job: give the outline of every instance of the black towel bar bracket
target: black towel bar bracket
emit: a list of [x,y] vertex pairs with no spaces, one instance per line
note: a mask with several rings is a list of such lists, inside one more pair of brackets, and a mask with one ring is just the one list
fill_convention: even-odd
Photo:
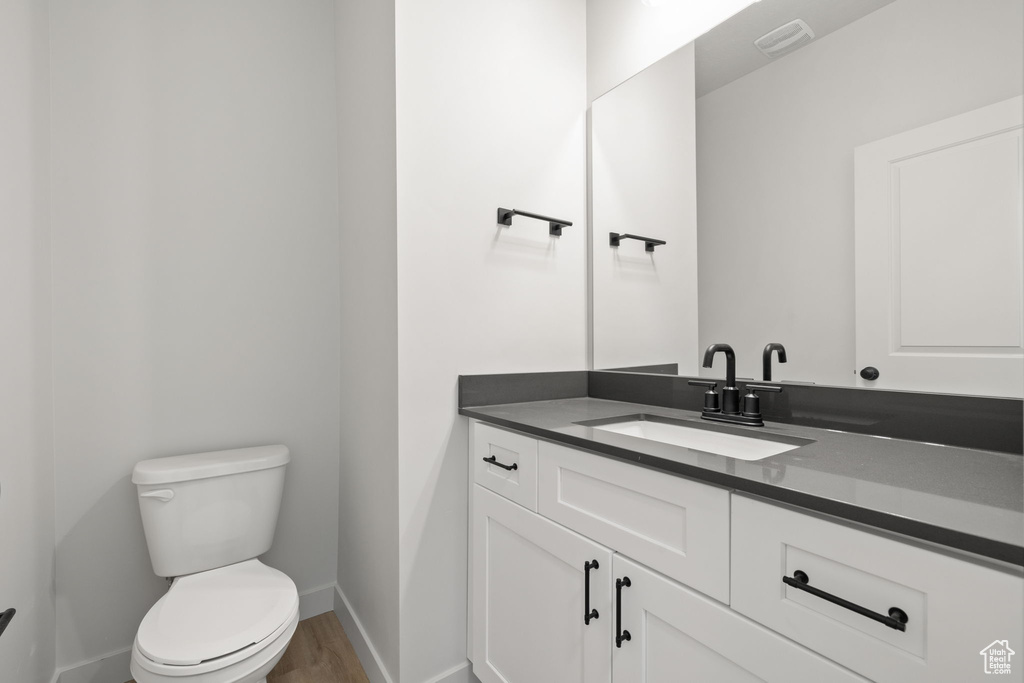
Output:
[[561,236],[563,227],[573,226],[572,221],[563,220],[529,212],[514,209],[498,208],[497,210],[497,223],[506,226],[511,226],[513,216],[518,215],[535,219],[549,222],[549,235],[557,236]]
[[622,234],[611,232],[609,242],[610,246],[615,247],[620,246],[620,241],[624,239],[632,239],[645,242],[645,251],[652,252],[655,250],[655,246],[666,245],[667,241],[630,234]]

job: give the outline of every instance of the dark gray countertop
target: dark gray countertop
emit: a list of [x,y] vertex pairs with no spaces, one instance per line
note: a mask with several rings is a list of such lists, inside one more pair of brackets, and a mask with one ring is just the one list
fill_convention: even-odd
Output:
[[1024,459],[1020,455],[968,449],[771,422],[761,428],[729,426],[727,430],[809,439],[814,443],[757,461],[744,461],[598,429],[576,423],[612,417],[642,414],[701,422],[698,412],[592,398],[569,398],[459,409],[462,415],[603,455],[746,492],[968,552],[1024,566]]

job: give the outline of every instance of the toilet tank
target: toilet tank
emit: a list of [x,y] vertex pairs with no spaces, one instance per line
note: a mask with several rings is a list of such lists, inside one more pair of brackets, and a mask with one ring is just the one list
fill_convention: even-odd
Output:
[[281,502],[285,467],[290,459],[289,449],[281,444],[151,459],[136,463],[131,480],[136,485],[145,535],[154,571],[159,576],[176,577],[232,564],[259,556],[271,547]]

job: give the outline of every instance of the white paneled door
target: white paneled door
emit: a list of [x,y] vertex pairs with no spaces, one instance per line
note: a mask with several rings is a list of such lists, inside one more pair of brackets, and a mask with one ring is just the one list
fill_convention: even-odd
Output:
[[[474,672],[483,683],[611,683],[611,551],[478,485],[474,487],[473,528],[473,586]],[[585,619],[589,573],[589,605],[598,615]],[[596,562],[598,566],[587,570],[586,564]]]
[[1024,392],[1024,336],[1022,320],[1022,260],[1024,256],[1022,233],[1022,97],[1017,97],[859,147],[855,151],[856,301],[857,372],[869,366],[878,369],[878,379],[860,379],[862,386],[944,392],[955,386],[957,393],[1021,397]]

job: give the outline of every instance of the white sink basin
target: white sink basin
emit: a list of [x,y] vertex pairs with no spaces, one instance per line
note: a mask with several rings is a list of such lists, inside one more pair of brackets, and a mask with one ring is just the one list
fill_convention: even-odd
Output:
[[587,425],[592,428],[675,445],[691,449],[749,461],[758,460],[799,448],[803,443],[794,444],[781,441],[743,436],[701,426],[687,426],[674,422],[646,419],[641,419],[637,416],[631,416],[622,420],[602,423],[591,422]]

